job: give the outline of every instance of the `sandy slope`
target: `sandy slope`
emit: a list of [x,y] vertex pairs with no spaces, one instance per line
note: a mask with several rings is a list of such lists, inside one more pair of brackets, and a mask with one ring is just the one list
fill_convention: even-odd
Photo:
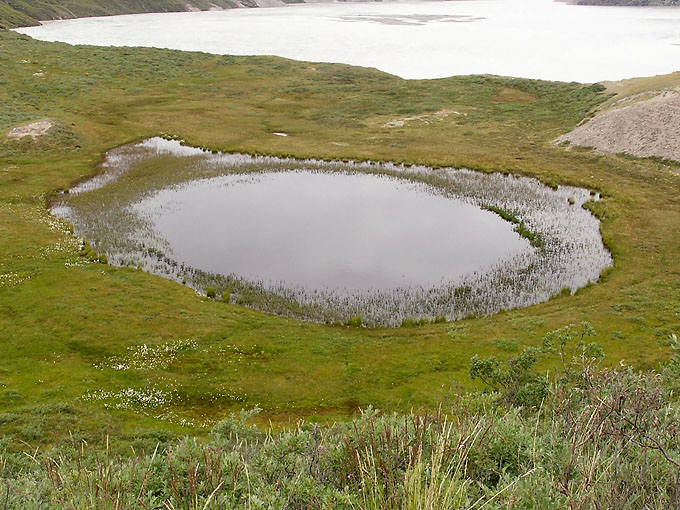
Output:
[[558,138],[556,143],[569,142],[576,145],[588,146],[607,153],[626,153],[641,157],[657,156],[680,161],[680,86],[637,93],[619,99],[592,119],[582,124],[573,131]]

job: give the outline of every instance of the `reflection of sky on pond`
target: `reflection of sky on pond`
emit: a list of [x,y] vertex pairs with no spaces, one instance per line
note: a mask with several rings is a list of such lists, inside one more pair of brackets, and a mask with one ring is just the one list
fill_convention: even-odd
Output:
[[149,218],[160,235],[167,240],[174,256],[179,262],[207,271],[241,276],[270,282],[283,281],[311,289],[344,288],[355,290],[382,289],[413,285],[429,286],[453,280],[530,248],[529,243],[513,231],[512,225],[493,213],[437,193],[430,187],[384,176],[309,172],[286,172],[248,176],[231,175],[193,182],[161,192],[135,205],[135,210]]

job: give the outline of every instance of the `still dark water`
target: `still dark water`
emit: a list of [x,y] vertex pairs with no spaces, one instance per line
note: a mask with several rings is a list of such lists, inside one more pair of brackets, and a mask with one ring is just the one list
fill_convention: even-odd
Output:
[[168,242],[177,261],[203,270],[223,274],[233,273],[246,278],[304,286],[309,290],[330,288],[355,290],[384,289],[413,285],[428,286],[457,279],[531,248],[528,242],[513,231],[512,225],[493,213],[436,192],[431,186],[385,176],[294,171],[249,175],[230,175],[194,181],[162,191],[134,205],[134,210],[148,219],[160,235]]

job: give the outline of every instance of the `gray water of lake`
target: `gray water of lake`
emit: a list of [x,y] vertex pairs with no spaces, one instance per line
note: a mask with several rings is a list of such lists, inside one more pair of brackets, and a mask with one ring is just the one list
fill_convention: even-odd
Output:
[[[71,189],[52,208],[53,213],[73,223],[75,233],[89,241],[97,251],[106,253],[111,264],[136,267],[182,282],[204,293],[212,286],[223,299],[265,311],[317,321],[342,322],[359,315],[366,325],[398,325],[404,319],[483,315],[542,302],[566,289],[573,291],[595,281],[612,260],[599,235],[599,221],[581,205],[595,198],[587,189],[562,186],[554,190],[533,179],[459,169],[399,165],[387,163],[329,162],[237,154],[215,154],[159,137],[110,151],[98,176]],[[500,212],[514,218],[514,223],[501,218]]]
[[235,9],[224,11],[131,15],[46,22],[43,26],[23,28],[19,31],[41,40],[109,46],[147,46],[233,55],[275,55],[303,61],[343,63],[375,68],[406,78],[437,78],[455,75],[486,74],[566,81],[592,82],[671,73],[680,69],[680,7],[600,7],[572,5],[551,0],[462,0],[443,2],[380,2],[313,4],[261,9]]

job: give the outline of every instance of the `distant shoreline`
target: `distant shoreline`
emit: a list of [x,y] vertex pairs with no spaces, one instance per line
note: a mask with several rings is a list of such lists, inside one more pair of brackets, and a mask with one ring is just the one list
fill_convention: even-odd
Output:
[[[29,0],[18,0],[11,5],[0,2],[0,29],[7,29],[36,26],[45,21],[91,17],[151,13],[204,11],[243,8],[281,7],[296,4],[339,3],[343,0],[214,0],[210,2],[203,0],[161,0],[141,5],[133,0],[124,0],[116,5],[112,5],[104,0],[96,0],[88,3],[76,0],[67,6],[52,4],[35,5]],[[554,0],[572,5],[625,6],[680,6],[680,0]],[[378,3],[383,0],[344,0],[353,3]]]
[[[11,6],[0,1],[0,29],[8,29],[37,26],[42,22],[89,17],[176,12],[188,12],[251,8],[283,7],[287,5],[329,3],[380,3],[384,0],[210,0],[156,0],[152,2],[141,3],[134,0],[120,0],[116,5],[112,5],[106,0],[94,0],[87,2],[83,0],[73,0],[68,6],[55,4],[43,4],[36,6],[32,0],[16,0]],[[387,0],[395,3],[401,0]]]

